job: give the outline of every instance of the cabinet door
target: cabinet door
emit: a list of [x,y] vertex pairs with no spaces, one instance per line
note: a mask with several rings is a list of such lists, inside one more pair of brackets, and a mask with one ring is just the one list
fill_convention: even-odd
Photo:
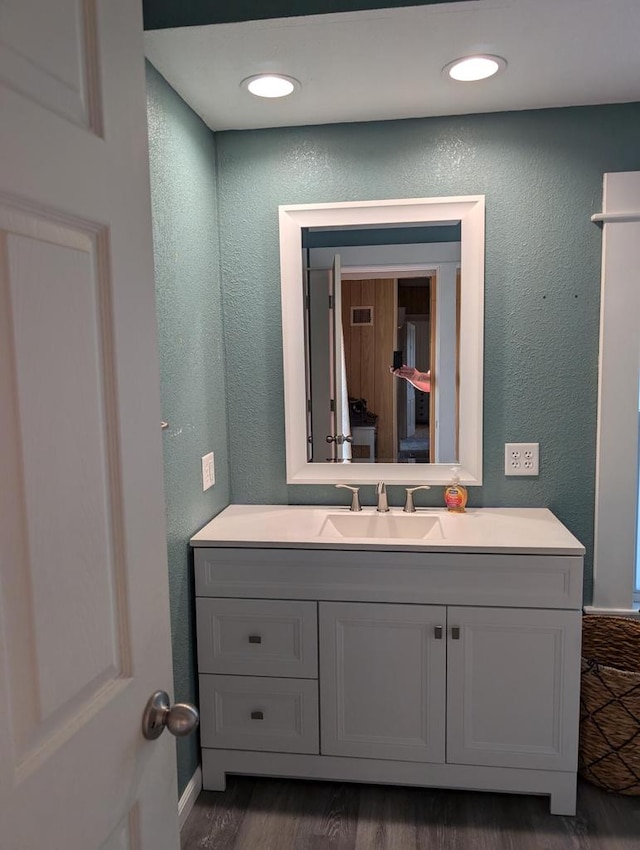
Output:
[[570,771],[576,770],[580,673],[581,612],[450,607],[448,611],[447,763]]
[[444,607],[431,606],[357,603],[319,603],[320,644],[321,748],[322,754],[436,763],[444,762],[445,725],[446,611]]

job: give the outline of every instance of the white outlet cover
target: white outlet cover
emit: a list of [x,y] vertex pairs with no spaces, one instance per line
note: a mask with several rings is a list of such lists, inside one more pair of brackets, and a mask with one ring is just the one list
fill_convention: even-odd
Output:
[[214,460],[213,452],[211,452],[201,458],[202,470],[202,484],[203,492],[209,489],[215,483]]
[[535,476],[539,475],[539,443],[505,443],[505,476]]

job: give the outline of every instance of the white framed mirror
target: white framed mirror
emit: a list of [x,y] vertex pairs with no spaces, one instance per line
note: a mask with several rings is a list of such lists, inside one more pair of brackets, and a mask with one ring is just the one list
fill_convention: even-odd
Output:
[[[459,467],[462,484],[482,484],[482,411],[484,284],[484,196],[451,197],[293,205],[279,207],[287,482],[293,484],[360,483],[374,482],[447,484],[451,479],[451,466]],[[348,234],[368,231],[403,232],[403,239],[379,238],[364,240],[377,244],[366,251],[354,251]],[[395,351],[398,362],[418,370],[423,378],[416,388],[393,371]],[[358,376],[366,360],[369,382]],[[380,241],[397,243],[383,252]],[[357,356],[355,338],[363,354]]]

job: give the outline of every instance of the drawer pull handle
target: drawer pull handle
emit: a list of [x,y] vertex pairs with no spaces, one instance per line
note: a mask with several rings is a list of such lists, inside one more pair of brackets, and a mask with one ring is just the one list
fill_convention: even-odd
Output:
[[459,640],[460,638],[460,627],[456,626],[452,627],[452,639],[455,640]]
[[260,644],[262,643],[262,639],[261,635],[250,635],[248,639],[250,644]]
[[441,640],[443,637],[443,627],[439,625],[438,625],[434,627],[434,635],[435,639]]
[[251,719],[254,720],[262,720],[264,719],[264,715],[262,711],[252,711],[251,714]]

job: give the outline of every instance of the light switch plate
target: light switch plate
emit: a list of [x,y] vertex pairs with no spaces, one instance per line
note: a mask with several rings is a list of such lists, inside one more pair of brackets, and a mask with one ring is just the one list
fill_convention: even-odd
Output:
[[505,443],[505,476],[535,476],[539,475],[539,443]]
[[211,452],[201,458],[202,468],[202,483],[203,491],[205,491],[214,485],[215,481],[214,462],[214,456],[213,452]]

